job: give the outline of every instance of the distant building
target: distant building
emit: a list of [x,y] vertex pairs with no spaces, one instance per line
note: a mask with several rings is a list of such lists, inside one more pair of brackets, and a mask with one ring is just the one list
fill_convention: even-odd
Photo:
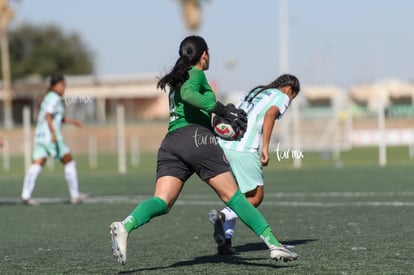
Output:
[[[67,115],[92,123],[104,123],[114,120],[116,107],[119,103],[124,106],[127,121],[163,119],[168,119],[168,94],[163,91],[156,89],[157,80],[155,75],[145,74],[138,75],[104,76],[87,75],[83,76],[67,76],[67,89],[64,99],[67,110]],[[299,105],[302,116],[307,117],[330,116],[335,112],[348,111],[355,117],[371,117],[376,115],[379,104],[384,104],[387,117],[414,117],[414,84],[402,82],[397,80],[390,80],[370,84],[353,86],[348,90],[343,90],[335,86],[328,85],[310,86],[304,85],[300,94],[296,101]],[[14,81],[12,86],[13,108],[13,117],[16,124],[20,124],[22,120],[22,110],[24,106],[30,106],[32,113],[32,122],[36,119],[40,102],[47,89],[47,81],[37,76]],[[245,92],[223,94],[223,102],[237,103]],[[4,121],[3,116],[3,104],[0,104],[0,121]],[[219,96],[217,85],[213,81],[212,85]],[[0,90],[0,101],[3,101],[3,94]]]
[[352,87],[349,92],[349,97],[352,103],[351,108],[354,114],[358,116],[376,115],[378,108],[384,107],[387,116],[396,117],[414,117],[414,84],[410,83],[406,83],[396,80],[385,81],[371,84],[359,85]]
[[[157,80],[155,76],[147,75],[102,76],[67,76],[67,89],[63,99],[66,106],[66,112],[68,116],[72,116],[87,122],[95,122],[104,123],[110,120],[114,119],[116,106],[120,104],[124,105],[126,120],[133,120],[164,119],[168,118],[168,95],[162,91],[156,88]],[[29,78],[20,80],[13,82],[13,107],[14,119],[17,124],[20,124],[22,120],[22,110],[24,106],[29,106],[32,111],[32,118],[34,119],[38,112],[39,104],[47,89],[47,82],[39,77],[31,77]]]

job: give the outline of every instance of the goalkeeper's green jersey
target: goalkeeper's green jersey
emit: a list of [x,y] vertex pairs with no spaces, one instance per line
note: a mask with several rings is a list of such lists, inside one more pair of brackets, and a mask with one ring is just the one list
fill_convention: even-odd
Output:
[[189,73],[189,77],[183,84],[178,92],[171,88],[169,94],[169,112],[170,120],[168,128],[168,132],[171,132],[175,130],[191,124],[198,124],[211,129],[211,113],[215,107],[216,103],[216,96],[209,84],[203,71],[193,66],[188,72]]

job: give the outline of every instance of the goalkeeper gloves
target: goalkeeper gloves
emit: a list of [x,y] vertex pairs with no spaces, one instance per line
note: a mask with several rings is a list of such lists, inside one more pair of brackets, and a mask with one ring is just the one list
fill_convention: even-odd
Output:
[[235,129],[241,129],[243,133],[246,130],[247,126],[247,115],[245,111],[237,108],[232,104],[223,105],[222,103],[217,101],[215,108],[212,112],[218,115],[230,123],[231,126]]

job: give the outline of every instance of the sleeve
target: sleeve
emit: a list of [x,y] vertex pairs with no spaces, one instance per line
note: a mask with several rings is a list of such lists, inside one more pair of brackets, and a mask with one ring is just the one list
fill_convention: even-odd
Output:
[[53,113],[55,112],[57,104],[60,100],[61,99],[57,96],[47,96],[49,97],[45,98],[45,109],[46,113],[54,114]]
[[274,102],[276,103],[273,105],[275,106],[279,109],[280,115],[279,113],[279,118],[281,118],[286,111],[290,104],[290,101],[288,96],[284,96]]
[[216,98],[214,93],[212,89],[208,83],[206,78],[204,72],[195,70],[189,72],[190,76],[188,80],[183,84],[180,91],[182,99],[187,103],[208,112],[212,112],[216,104]]

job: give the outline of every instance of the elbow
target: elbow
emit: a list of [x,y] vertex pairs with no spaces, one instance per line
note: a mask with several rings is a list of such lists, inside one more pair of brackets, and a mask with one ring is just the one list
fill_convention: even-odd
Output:
[[183,101],[187,103],[191,102],[191,97],[187,94],[182,94],[181,98],[182,98]]

